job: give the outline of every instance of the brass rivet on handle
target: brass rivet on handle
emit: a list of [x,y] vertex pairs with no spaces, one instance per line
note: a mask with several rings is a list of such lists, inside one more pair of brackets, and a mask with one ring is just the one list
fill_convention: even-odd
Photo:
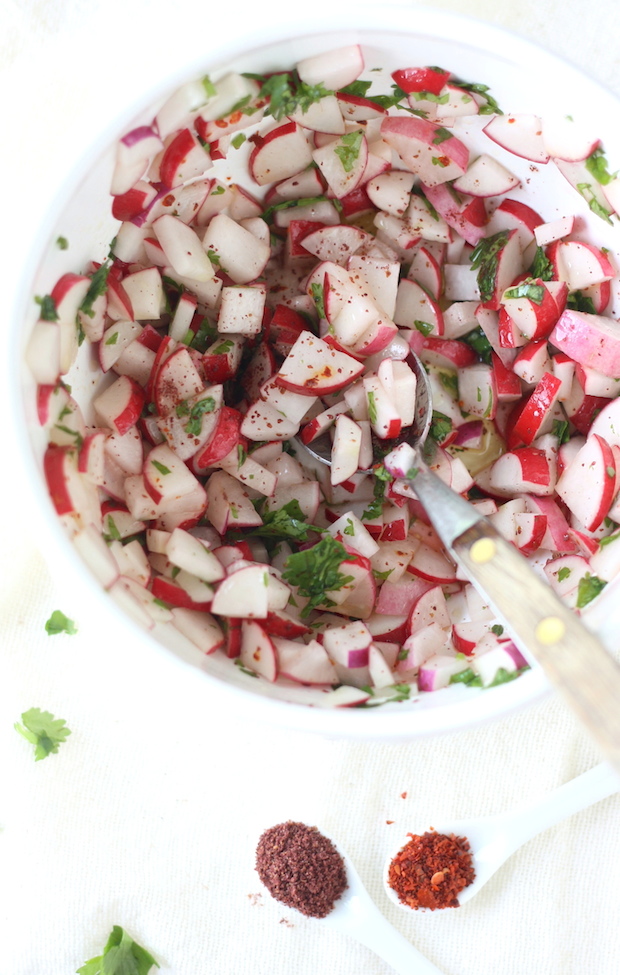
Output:
[[489,538],[480,538],[474,542],[470,549],[470,555],[473,562],[480,564],[490,561],[496,555],[496,546],[494,541]]
[[558,642],[564,636],[566,628],[564,622],[556,616],[550,616],[541,620],[536,628],[535,634],[539,642],[545,645],[550,645]]

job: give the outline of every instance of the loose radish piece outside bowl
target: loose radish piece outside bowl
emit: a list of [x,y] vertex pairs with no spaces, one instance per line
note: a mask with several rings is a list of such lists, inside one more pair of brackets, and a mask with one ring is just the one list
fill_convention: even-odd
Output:
[[[215,56],[124,125],[115,140],[71,189],[22,300],[27,319],[22,419],[32,451],[33,478],[56,539],[80,572],[85,562],[104,610],[122,614],[128,629],[197,669],[218,694],[268,720],[324,733],[372,737],[435,734],[499,717],[548,692],[538,667],[531,669],[441,545],[421,506],[398,481],[368,475],[371,435],[391,438],[411,423],[415,380],[405,360],[412,349],[427,366],[434,399],[435,470],[458,492],[468,494],[576,610],[611,640],[620,556],[620,338],[618,181],[611,173],[620,160],[620,139],[608,124],[618,107],[613,98],[572,69],[526,43],[453,16],[415,18],[398,9],[399,32],[376,28],[365,10],[356,29],[286,36],[220,63]],[[334,437],[331,474],[300,447],[325,433]],[[522,52],[541,69],[523,77]]]

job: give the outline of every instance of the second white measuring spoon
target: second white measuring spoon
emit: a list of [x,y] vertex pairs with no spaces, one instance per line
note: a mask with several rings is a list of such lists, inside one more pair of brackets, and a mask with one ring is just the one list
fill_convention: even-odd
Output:
[[[515,851],[530,839],[559,822],[620,790],[620,777],[608,764],[602,763],[551,792],[505,813],[490,817],[440,823],[432,828],[437,834],[463,836],[469,841],[476,877],[472,883],[461,891],[457,898],[460,906],[468,902]],[[387,860],[384,870],[384,884],[387,895],[392,902],[409,912],[413,909],[400,901],[396,892],[388,884],[389,867],[397,852],[407,844],[405,838]],[[428,913],[428,908],[417,908],[415,913]]]

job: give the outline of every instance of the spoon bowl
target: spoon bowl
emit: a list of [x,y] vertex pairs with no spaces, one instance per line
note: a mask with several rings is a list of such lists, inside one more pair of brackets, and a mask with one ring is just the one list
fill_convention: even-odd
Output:
[[[460,907],[471,900],[511,855],[528,840],[561,821],[620,790],[620,778],[612,766],[602,763],[551,792],[511,811],[496,816],[456,821],[440,824],[434,830],[437,834],[463,836],[469,841],[476,876],[474,881],[461,891],[457,898]],[[404,910],[411,911],[411,907],[399,900],[397,893],[390,886],[388,880],[389,867],[394,857],[404,845],[402,841],[387,859],[384,869],[384,885],[387,896],[395,904]],[[417,908],[417,913],[430,913],[429,908]]]
[[338,847],[339,852],[345,862],[348,886],[331,911],[325,918],[314,919],[316,924],[327,925],[363,944],[380,957],[396,971],[402,975],[442,975],[441,971],[389,923],[371,898],[350,858]]

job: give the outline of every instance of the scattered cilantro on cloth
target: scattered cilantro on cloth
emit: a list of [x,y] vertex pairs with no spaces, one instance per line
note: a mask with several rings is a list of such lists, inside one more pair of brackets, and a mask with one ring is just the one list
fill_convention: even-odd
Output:
[[62,719],[56,719],[49,711],[42,711],[38,708],[32,708],[21,714],[22,725],[18,721],[14,725],[15,729],[28,741],[35,745],[35,761],[45,758],[50,754],[58,752],[59,745],[63,743],[71,732]]

